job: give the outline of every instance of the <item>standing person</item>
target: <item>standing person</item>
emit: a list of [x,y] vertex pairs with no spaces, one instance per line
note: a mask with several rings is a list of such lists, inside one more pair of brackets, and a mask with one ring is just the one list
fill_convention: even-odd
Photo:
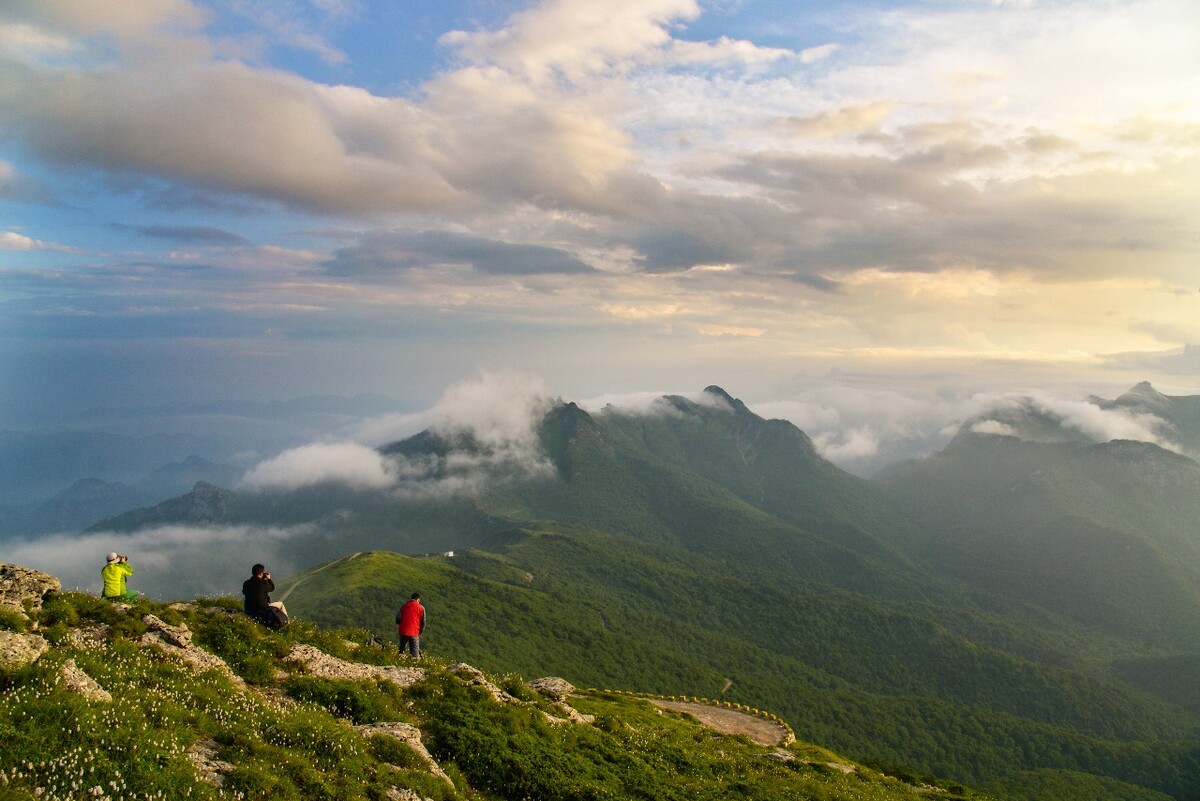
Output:
[[404,654],[406,648],[414,659],[420,659],[420,644],[419,639],[425,628],[426,616],[425,610],[420,601],[420,593],[414,591],[410,600],[403,605],[396,615],[396,621],[398,628],[399,646],[400,654]]
[[101,573],[103,583],[102,596],[109,601],[131,602],[138,597],[138,592],[126,588],[126,578],[134,574],[134,568],[128,562],[127,556],[110,552],[106,558],[106,564]]
[[282,603],[270,601],[269,593],[276,588],[270,574],[262,564],[255,564],[252,568],[252,576],[243,583],[244,607],[245,613],[262,623],[273,628],[281,628],[288,623],[287,616]]

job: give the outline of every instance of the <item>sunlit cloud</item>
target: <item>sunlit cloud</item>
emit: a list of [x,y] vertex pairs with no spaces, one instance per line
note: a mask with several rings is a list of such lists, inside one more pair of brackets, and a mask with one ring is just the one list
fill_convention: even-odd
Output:
[[[753,373],[764,396],[775,376],[840,367],[915,376],[928,369],[971,371],[987,387],[995,375],[1040,375],[1058,366],[1100,380],[1186,375],[1186,347],[1200,343],[1195,273],[1200,246],[1200,88],[1193,4],[1188,1],[839,5],[773,17],[770,42],[716,28],[726,16],[756,24],[754,3],[714,9],[694,0],[533,0],[475,15],[455,3],[422,18],[400,60],[350,31],[395,12],[370,1],[266,4],[164,0],[119,4],[18,0],[0,10],[0,202],[15,212],[0,235],[6,328],[13,342],[163,342],[162,369],[219,341],[229,354],[280,354],[299,364],[312,352],[398,353],[417,339],[455,365],[535,366],[590,393],[638,389],[634,376]],[[379,368],[389,359],[353,356],[357,392],[405,384]],[[825,443],[859,454],[888,438],[853,424]],[[621,364],[606,353],[619,339],[627,353]],[[326,384],[313,369],[312,392]]]

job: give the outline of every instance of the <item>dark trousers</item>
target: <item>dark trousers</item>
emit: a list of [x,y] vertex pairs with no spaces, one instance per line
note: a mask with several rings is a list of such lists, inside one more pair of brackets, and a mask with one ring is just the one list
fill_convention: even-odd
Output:
[[413,636],[399,635],[399,649],[402,656],[407,648],[410,655],[416,659],[420,659],[420,649],[419,636]]

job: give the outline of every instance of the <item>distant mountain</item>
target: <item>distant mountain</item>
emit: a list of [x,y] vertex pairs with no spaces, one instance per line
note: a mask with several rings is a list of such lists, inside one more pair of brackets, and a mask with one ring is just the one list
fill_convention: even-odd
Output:
[[154,435],[139,437],[102,432],[68,431],[24,432],[0,430],[0,501],[16,504],[41,503],[78,481],[88,479],[132,484],[163,465],[182,460],[193,454],[205,455],[209,450],[204,440],[191,435]]
[[[128,409],[95,409],[46,429],[0,431],[0,507],[9,507],[21,520],[37,506],[80,480],[95,479],[110,483],[120,482],[143,489],[157,501],[184,493],[200,479],[220,485],[233,485],[240,475],[228,463],[240,463],[334,434],[369,417],[402,411],[400,403],[374,394],[353,397],[315,396],[273,402],[225,401]],[[6,517],[0,517],[0,536],[25,534],[19,526],[6,524]],[[198,470],[198,459],[213,466]]]
[[992,593],[1022,599],[1092,627],[1168,649],[1200,649],[1200,463],[1148,443],[1121,441],[1098,444],[1026,442],[1015,437],[964,432],[943,452],[898,471],[881,483],[923,534],[907,541],[906,552],[913,558]]
[[[557,520],[628,535],[653,543],[676,545],[700,554],[752,566],[768,565],[797,577],[856,587],[859,591],[919,595],[922,590],[907,575],[907,562],[870,532],[886,516],[871,485],[836,468],[816,454],[809,439],[790,422],[762,420],[718,388],[710,387],[705,394],[712,406],[668,396],[654,415],[623,415],[612,411],[593,416],[572,403],[559,404],[546,415],[539,430],[539,446],[553,464],[555,477],[492,482],[475,503],[499,522],[523,524],[540,520]],[[427,433],[381,448],[382,453],[421,463],[442,459],[456,449],[470,451],[476,445]],[[467,538],[455,547],[476,545],[483,540]]]
[[1200,454],[1200,396],[1168,396],[1159,392],[1148,382],[1141,382],[1114,400],[1107,400],[1093,396],[1090,400],[1102,409],[1118,409],[1140,414],[1152,415],[1166,423],[1165,432],[1166,438],[1182,446],[1194,455]]
[[22,521],[21,528],[28,535],[52,532],[76,532],[121,510],[147,503],[153,500],[153,496],[119,482],[108,483],[97,479],[82,479],[36,508]]
[[[217,464],[197,455],[192,454],[182,461],[164,465],[137,482],[136,487],[144,493],[156,499],[166,499],[187,493],[200,481],[219,486],[235,486],[245,471],[229,464]],[[124,509],[133,508],[131,504]]]
[[134,510],[104,520],[92,526],[88,531],[131,531],[165,525],[202,525],[226,522],[229,504],[233,494],[229,491],[203,481],[197,483],[191,492],[179,497],[165,501],[154,506]]

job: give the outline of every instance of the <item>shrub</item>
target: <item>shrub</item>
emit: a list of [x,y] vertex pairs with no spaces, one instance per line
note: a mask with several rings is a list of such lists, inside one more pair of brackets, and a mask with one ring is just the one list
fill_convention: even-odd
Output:
[[27,629],[27,622],[25,616],[21,613],[13,609],[4,607],[0,607],[0,630],[23,632]]
[[285,692],[294,699],[317,704],[336,716],[351,719],[356,725],[384,721],[396,721],[405,716],[399,692],[395,685],[385,682],[336,682],[319,678],[300,676],[288,679],[284,685]]

